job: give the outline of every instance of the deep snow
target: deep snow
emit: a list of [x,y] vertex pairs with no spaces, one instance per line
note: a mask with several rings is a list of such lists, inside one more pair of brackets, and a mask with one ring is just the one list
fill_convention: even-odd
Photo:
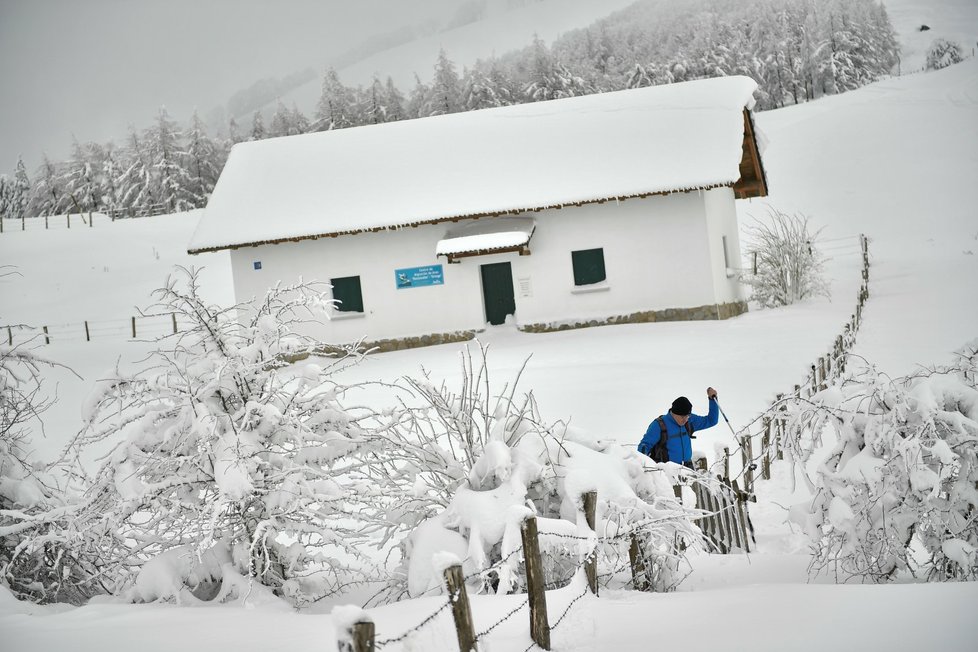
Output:
[[[855,233],[871,237],[871,293],[856,351],[894,376],[913,370],[917,364],[948,362],[952,351],[978,334],[978,303],[974,298],[978,267],[978,157],[978,60],[972,59],[946,70],[887,80],[855,92],[756,116],[770,143],[764,155],[772,194],[768,200],[740,203],[741,225],[766,213],[766,204],[805,212],[826,229],[834,297],[775,311],[754,311],[729,321],[615,326],[540,335],[518,333],[506,326],[486,330],[494,378],[506,379],[533,353],[521,386],[534,389],[547,418],[570,417],[574,424],[633,447],[649,422],[678,394],[687,394],[701,412],[706,385],[718,388],[722,405],[735,426],[749,421],[775,394],[803,378],[808,364],[826,349],[854,307],[859,270]],[[978,643],[978,584],[834,586],[825,577],[807,585],[805,544],[784,527],[781,506],[789,502],[785,469],[777,467],[775,480],[758,485],[759,501],[752,512],[759,536],[759,551],[750,555],[693,557],[691,575],[676,594],[654,595],[607,591],[601,598],[581,600],[554,635],[555,650],[635,650],[682,645],[684,649],[792,649],[973,650]],[[149,279],[163,277],[170,262],[180,261],[193,221],[173,215],[83,231],[6,233],[0,236],[0,258],[24,276],[0,280],[4,317],[23,322],[56,317],[80,323],[96,305],[104,315],[144,301]],[[39,608],[17,603],[0,594],[0,625],[6,646],[17,650],[192,649],[333,649],[330,619],[323,615],[290,613],[280,605],[178,607],[95,604],[80,608]],[[101,343],[65,342],[43,348],[45,354],[73,365],[87,380],[61,379],[59,408],[48,418],[48,438],[37,447],[48,456],[79,423],[79,406],[93,379],[120,355],[131,362],[147,348],[118,339]],[[457,377],[459,345],[444,346],[371,356],[350,378],[391,378],[426,367],[436,376]],[[438,608],[442,599],[434,596],[371,610],[381,638],[398,635]],[[495,629],[488,642],[494,652],[527,648],[526,612]],[[453,634],[444,614],[400,649],[452,649]],[[522,601],[521,596],[476,597],[473,601],[477,629],[488,626]],[[141,247],[152,238],[161,259],[146,252],[125,275],[100,271],[102,265]],[[206,290],[217,299],[231,295],[225,260],[212,258],[217,269]],[[552,623],[578,591],[573,586],[548,594]],[[711,456],[713,443],[730,439],[722,425],[702,434],[698,442]]]

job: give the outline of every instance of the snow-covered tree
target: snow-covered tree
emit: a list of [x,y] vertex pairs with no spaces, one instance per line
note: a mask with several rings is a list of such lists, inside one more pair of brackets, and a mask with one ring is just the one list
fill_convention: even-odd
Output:
[[800,214],[789,215],[771,207],[767,221],[756,220],[754,224],[746,228],[747,240],[745,251],[749,258],[756,258],[757,273],[745,274],[742,278],[752,289],[752,299],[764,307],[773,307],[789,305],[801,300],[821,295],[828,296],[829,290],[823,275],[824,259],[818,249],[817,240],[821,230],[811,231],[808,217]]
[[184,166],[188,172],[189,180],[189,192],[193,199],[194,206],[199,207],[205,206],[208,198],[213,190],[223,166],[225,155],[216,142],[207,135],[206,128],[195,110],[191,118],[190,127],[188,132]]
[[463,110],[460,89],[460,81],[454,65],[448,58],[446,52],[440,49],[434,68],[434,77],[427,93],[422,111],[424,116],[429,116],[453,113]]
[[838,581],[884,582],[908,576],[937,581],[978,579],[978,387],[975,380],[978,369],[978,339],[960,351],[958,364],[942,368],[931,368],[904,378],[892,379],[871,367],[805,401],[795,401],[789,412],[789,447],[800,471],[828,430],[837,439],[811,481],[815,497],[791,509],[791,518],[812,538],[814,554],[811,573],[829,573]]
[[507,77],[498,61],[494,59],[485,61],[480,60],[463,75],[461,97],[465,110],[474,110],[511,105],[515,103],[518,95],[514,88],[512,80]]
[[964,58],[960,45],[955,42],[947,40],[942,38],[938,38],[933,41],[926,54],[926,68],[930,70],[940,69],[961,62]]
[[320,98],[318,102],[312,126],[315,131],[324,131],[349,127],[356,124],[354,107],[355,101],[353,92],[342,84],[335,69],[329,68],[324,75]]
[[31,190],[31,185],[22,156],[18,157],[13,180],[8,199],[9,212],[8,217],[16,219],[26,216],[27,208],[29,203]]
[[36,173],[28,208],[29,216],[46,216],[59,214],[65,202],[65,197],[62,178],[59,164],[51,160],[45,153],[42,158],[42,162]]
[[119,183],[124,171],[114,145],[110,142],[103,149],[99,179],[99,191],[100,203],[99,210],[115,211],[121,208],[121,201],[122,193]]
[[[212,307],[200,297],[195,272],[181,272],[182,280],[172,279],[158,294],[156,310],[175,313],[184,330],[160,341],[153,365],[134,375],[109,377],[100,382],[85,409],[88,426],[75,445],[111,442],[114,448],[90,481],[85,498],[92,507],[76,518],[83,525],[110,533],[113,547],[105,552],[106,573],[132,584],[131,598],[192,600],[192,587],[171,563],[183,559],[221,558],[225,563],[213,567],[227,589],[248,578],[297,603],[331,593],[358,576],[355,564],[367,539],[359,514],[368,502],[381,500],[376,487],[366,480],[360,464],[347,461],[370,440],[361,421],[373,415],[347,410],[340,402],[346,388],[333,381],[332,374],[358,357],[352,353],[314,363],[305,356],[324,353],[324,344],[291,331],[301,321],[321,314],[327,299],[310,286],[275,287],[260,301],[227,308]],[[133,584],[129,568],[153,558],[144,575]],[[160,572],[170,572],[162,586],[152,578]]]
[[178,129],[177,123],[171,119],[165,107],[161,107],[154,125],[144,132],[144,140],[154,186],[154,197],[170,212],[179,212],[188,210],[197,206],[192,190],[193,182],[187,169],[184,165],[186,155],[182,141],[182,135]]
[[130,125],[122,168],[122,172],[117,183],[119,195],[118,205],[132,215],[147,209],[157,201],[155,185],[150,164],[149,152],[144,142],[139,136],[134,126]]
[[91,143],[83,146],[75,139],[73,139],[71,158],[62,167],[62,183],[65,200],[63,204],[66,212],[75,212],[79,213],[97,210],[102,206],[101,193],[101,182],[100,177],[102,152],[99,146]]
[[260,110],[256,110],[253,115],[251,134],[249,140],[256,141],[266,138],[267,136],[264,124],[264,119]]

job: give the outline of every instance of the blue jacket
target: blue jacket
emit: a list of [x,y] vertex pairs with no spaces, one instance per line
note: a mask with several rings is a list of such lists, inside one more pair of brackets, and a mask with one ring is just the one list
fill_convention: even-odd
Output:
[[[692,457],[691,441],[686,429],[677,424],[671,413],[667,413],[661,417],[665,424],[668,437],[667,445],[670,461],[680,464],[691,461]],[[694,432],[710,428],[718,423],[719,413],[717,401],[710,399],[709,404],[709,411],[707,416],[691,414],[688,422],[693,428]],[[638,450],[644,454],[648,454],[659,441],[661,429],[657,420],[653,420],[638,446]]]

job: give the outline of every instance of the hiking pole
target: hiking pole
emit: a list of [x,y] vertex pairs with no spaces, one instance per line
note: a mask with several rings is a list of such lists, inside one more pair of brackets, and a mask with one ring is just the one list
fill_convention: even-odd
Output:
[[[720,405],[718,400],[715,396],[713,399],[716,403],[719,411],[734,437],[735,442],[739,442],[736,431],[733,428],[727,416]],[[757,469],[757,465],[752,459],[748,467],[752,471]]]

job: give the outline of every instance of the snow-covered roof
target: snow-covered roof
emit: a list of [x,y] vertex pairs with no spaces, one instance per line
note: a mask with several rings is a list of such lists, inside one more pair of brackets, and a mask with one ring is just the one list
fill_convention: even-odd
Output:
[[445,237],[436,244],[436,255],[447,255],[450,261],[453,257],[481,253],[488,253],[518,249],[528,244],[535,228],[535,222],[532,218],[520,217],[507,217],[490,220],[479,220],[455,229],[449,229]]
[[746,77],[735,76],[584,96],[237,144],[231,153],[189,247],[190,253],[383,229],[469,217],[495,215],[661,193],[734,185],[738,181],[745,144],[744,108],[751,108],[756,82]]

